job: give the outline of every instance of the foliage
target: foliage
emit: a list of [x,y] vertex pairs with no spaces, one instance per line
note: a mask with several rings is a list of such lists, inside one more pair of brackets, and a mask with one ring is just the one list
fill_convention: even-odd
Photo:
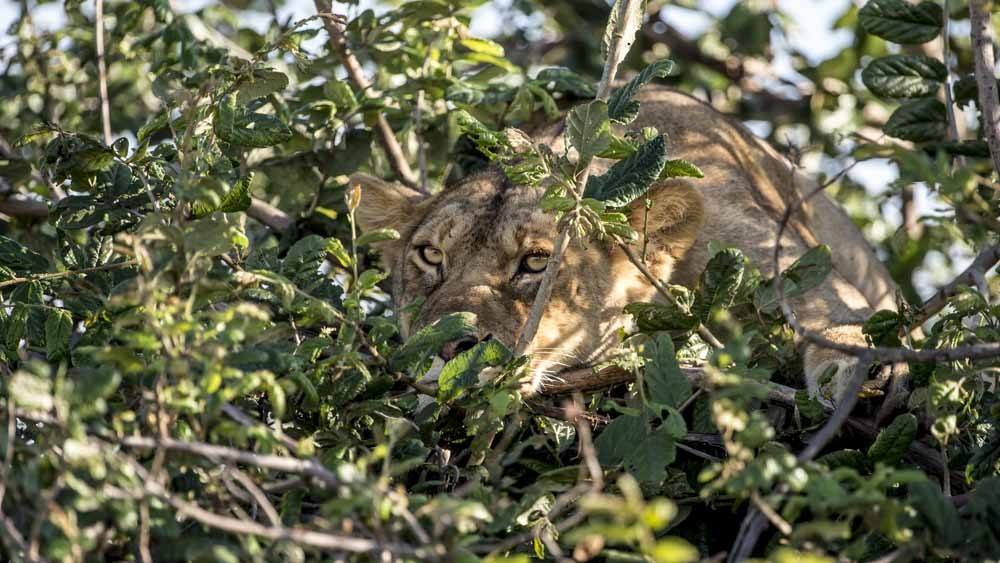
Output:
[[[716,102],[748,119],[762,116],[752,102],[768,96],[743,78],[758,58],[769,62],[772,32],[783,33],[782,14],[742,1],[705,33],[691,59],[664,60],[648,21],[626,63],[635,73],[605,100],[593,99],[608,8],[604,1],[515,3],[562,32],[562,66],[522,59],[525,29],[516,27],[493,39],[474,38],[468,26],[479,1],[420,0],[374,10],[349,7],[346,21],[324,15],[293,22],[274,17],[263,33],[244,26],[241,17],[260,3],[237,1],[182,14],[165,2],[108,2],[105,12],[111,139],[102,139],[92,9],[69,1],[64,26],[49,32],[36,28],[28,1],[10,31],[18,42],[5,52],[0,153],[0,405],[0,507],[4,553],[13,560],[310,560],[326,555],[420,560],[523,556],[690,562],[729,551],[746,508],[766,506],[783,525],[757,552],[776,560],[874,559],[889,554],[958,561],[1000,557],[1000,424],[996,358],[908,363],[912,394],[881,431],[871,420],[888,388],[875,380],[853,418],[815,460],[796,457],[829,417],[825,406],[804,394],[791,331],[781,313],[781,299],[813,291],[833,270],[829,248],[818,246],[769,279],[736,248],[713,246],[710,263],[694,287],[667,286],[669,301],[629,305],[636,332],[625,334],[619,367],[639,376],[631,383],[589,394],[573,404],[522,396],[518,380],[527,363],[498,342],[486,340],[442,365],[435,357],[444,344],[473,330],[469,314],[446,317],[402,342],[370,244],[399,236],[394,230],[358,233],[354,217],[360,195],[346,177],[359,170],[390,178],[394,167],[377,130],[383,118],[432,187],[494,161],[516,182],[547,187],[543,204],[578,235],[622,242],[637,239],[622,211],[661,178],[702,176],[693,164],[668,158],[663,131],[622,132],[639,110],[634,94],[654,79],[718,96]],[[883,220],[880,206],[922,182],[946,208],[945,215],[925,218],[920,236],[905,227],[875,241],[904,290],[899,312],[878,312],[864,327],[873,344],[929,351],[1000,341],[996,281],[979,274],[984,287],[951,290],[943,309],[925,314],[912,275],[930,254],[961,245],[978,251],[997,245],[998,195],[983,136],[961,142],[947,136],[950,107],[937,98],[949,75],[970,72],[967,38],[955,39],[956,61],[900,50],[885,41],[924,45],[940,36],[947,16],[935,1],[870,0],[861,10],[851,7],[837,25],[857,33],[850,47],[818,65],[799,65],[814,87],[791,118],[772,103],[774,132],[799,117],[812,142],[835,158],[891,157],[901,177],[877,203],[845,177],[837,192],[870,233]],[[881,107],[875,96],[902,103],[878,128],[915,146],[853,138],[846,156],[829,122],[846,105]],[[372,89],[344,80],[338,49],[327,50],[325,24],[337,26],[374,81]],[[564,115],[569,151],[558,155],[517,128]],[[618,161],[575,191],[591,156]],[[975,82],[954,83],[955,103],[976,104]],[[27,202],[43,212],[20,215],[7,202]],[[711,57],[740,62],[740,77]],[[430,370],[439,370],[437,387],[419,381]],[[287,225],[261,209],[280,208]],[[706,331],[720,336],[721,348],[706,342]],[[863,114],[845,120],[858,129]]]

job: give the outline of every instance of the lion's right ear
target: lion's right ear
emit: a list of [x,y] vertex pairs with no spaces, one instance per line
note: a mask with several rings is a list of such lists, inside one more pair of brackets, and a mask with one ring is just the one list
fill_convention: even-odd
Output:
[[350,176],[350,186],[361,185],[361,198],[355,216],[362,232],[385,228],[396,229],[400,234],[400,239],[382,242],[377,245],[382,254],[384,265],[390,269],[394,268],[411,230],[415,227],[422,216],[420,205],[428,197],[401,184],[386,181],[364,173],[356,173]]
[[413,215],[414,207],[426,197],[414,190],[400,184],[386,181],[364,173],[356,173],[350,176],[350,186],[361,185],[361,196],[359,206],[356,213],[357,220],[362,231],[368,231],[383,228],[393,228],[399,230],[413,221]]

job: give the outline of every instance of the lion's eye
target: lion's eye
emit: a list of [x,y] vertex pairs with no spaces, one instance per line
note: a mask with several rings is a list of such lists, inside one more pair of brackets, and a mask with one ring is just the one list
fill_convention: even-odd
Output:
[[439,265],[443,262],[444,254],[441,250],[433,246],[425,245],[418,249],[420,256],[427,264],[435,266]]
[[547,254],[535,253],[537,254],[530,254],[524,257],[521,262],[520,269],[522,272],[533,273],[540,273],[544,271],[547,265],[549,257]]

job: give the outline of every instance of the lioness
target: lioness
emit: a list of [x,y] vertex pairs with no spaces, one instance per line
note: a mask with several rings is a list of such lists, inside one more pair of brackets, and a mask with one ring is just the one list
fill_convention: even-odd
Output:
[[[402,233],[399,240],[381,243],[382,257],[392,274],[392,294],[400,311],[420,296],[426,299],[415,318],[400,318],[403,337],[449,312],[466,311],[478,314],[480,338],[489,335],[512,347],[530,310],[557,233],[553,216],[538,209],[542,189],[514,185],[497,170],[473,175],[431,197],[363,174],[352,178],[363,186],[358,218],[363,229],[391,227]],[[704,179],[662,181],[649,192],[654,203],[647,216],[640,201],[633,205],[630,221],[641,232],[643,220],[648,234],[646,257],[651,271],[662,280],[693,287],[709,258],[708,241],[716,240],[739,248],[769,277],[777,226],[783,211],[813,185],[772,148],[736,122],[696,99],[665,87],[647,87],[638,97],[642,112],[629,128],[651,126],[668,135],[670,157],[690,160],[704,171]],[[569,368],[596,364],[616,348],[619,328],[626,324],[625,304],[657,299],[657,292],[616,245],[597,243],[573,244],[564,256],[553,293],[529,352],[533,354],[533,389],[541,389],[547,377]],[[790,303],[803,326],[838,341],[865,345],[859,325],[876,309],[893,308],[894,283],[848,215],[821,193],[794,215],[782,241],[781,268],[785,268],[811,247],[826,243],[832,250],[834,269],[823,284]],[[808,346],[803,357],[809,391],[830,398],[839,396],[854,360],[839,353]],[[536,140],[562,150],[559,124],[534,132]],[[445,360],[476,343],[474,338],[448,344],[441,355]],[[818,377],[832,366],[838,374],[821,389]],[[595,162],[595,174],[611,163]]]

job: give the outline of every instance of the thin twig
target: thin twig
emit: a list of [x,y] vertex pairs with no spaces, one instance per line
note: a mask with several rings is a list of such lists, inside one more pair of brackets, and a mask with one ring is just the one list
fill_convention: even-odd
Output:
[[967,269],[957,276],[950,283],[943,287],[931,297],[926,300],[916,315],[912,326],[916,328],[929,318],[943,309],[947,303],[949,298],[957,294],[960,287],[967,286],[974,286],[978,279],[985,277],[986,273],[1000,262],[1000,244],[988,247],[979,253]]
[[119,441],[122,445],[132,448],[153,449],[160,447],[173,451],[178,451],[213,459],[230,461],[282,472],[301,474],[313,477],[332,487],[338,486],[341,482],[333,473],[314,460],[300,460],[295,458],[256,453],[220,446],[198,442],[188,442],[169,438],[157,440],[152,438],[140,436],[126,436]]
[[[675,306],[679,306],[675,298],[667,289],[660,280],[656,278],[641,259],[623,242],[619,242],[619,246],[624,252],[631,262],[666,300]],[[699,323],[698,330],[699,335],[709,344],[716,349],[721,349],[724,347],[720,340],[702,323]]]
[[995,171],[1000,172],[1000,104],[997,90],[991,14],[992,1],[984,0],[970,0],[969,5],[973,58],[978,97],[985,137],[991,154]]
[[106,264],[96,267],[62,271],[63,272],[51,272],[22,277],[14,278],[0,282],[0,289],[6,287],[24,283],[42,281],[77,275],[83,275],[91,273],[129,267],[137,265],[137,261],[133,260],[125,260],[127,261]]
[[[366,92],[371,86],[360,63],[347,44],[344,34],[344,29],[341,18],[332,13],[332,8],[329,0],[314,0],[314,4],[328,34],[331,50],[336,53],[347,73],[349,78],[362,93]],[[389,163],[401,182],[414,189],[421,189],[419,179],[410,167],[402,148],[385,116],[380,112],[376,116],[375,127],[378,140],[388,156]]]
[[112,140],[112,136],[110,120],[110,106],[107,82],[107,74],[105,58],[104,27],[103,0],[95,0],[95,31],[97,64],[102,126],[104,143],[110,147]]
[[[549,259],[527,319],[518,337],[514,350],[515,355],[523,355],[533,340],[548,303],[564,254],[570,243],[572,226],[571,218],[575,211],[565,218],[555,241],[553,251]],[[609,98],[612,84],[617,73],[618,65],[634,39],[637,26],[633,25],[633,18],[642,17],[642,2],[638,0],[622,0],[618,5],[618,12],[614,16],[618,24],[610,43],[601,79],[598,85],[595,99],[605,101]],[[583,158],[577,164],[578,172],[575,181],[576,188],[574,194],[577,210],[590,174],[591,158]]]
[[235,466],[229,466],[227,469],[236,481],[238,481],[251,496],[264,513],[267,518],[268,522],[271,526],[281,526],[281,519],[277,511],[264,493],[256,483],[247,475]]
[[336,535],[318,531],[280,526],[265,526],[256,522],[225,516],[208,511],[195,504],[184,501],[174,496],[149,475],[140,464],[129,458],[124,458],[143,479],[143,484],[146,492],[166,502],[181,514],[197,521],[204,525],[238,535],[251,535],[278,541],[283,540],[307,546],[325,550],[358,553],[385,553],[400,556],[415,556],[428,555],[425,550],[399,543],[382,543],[371,539]]

